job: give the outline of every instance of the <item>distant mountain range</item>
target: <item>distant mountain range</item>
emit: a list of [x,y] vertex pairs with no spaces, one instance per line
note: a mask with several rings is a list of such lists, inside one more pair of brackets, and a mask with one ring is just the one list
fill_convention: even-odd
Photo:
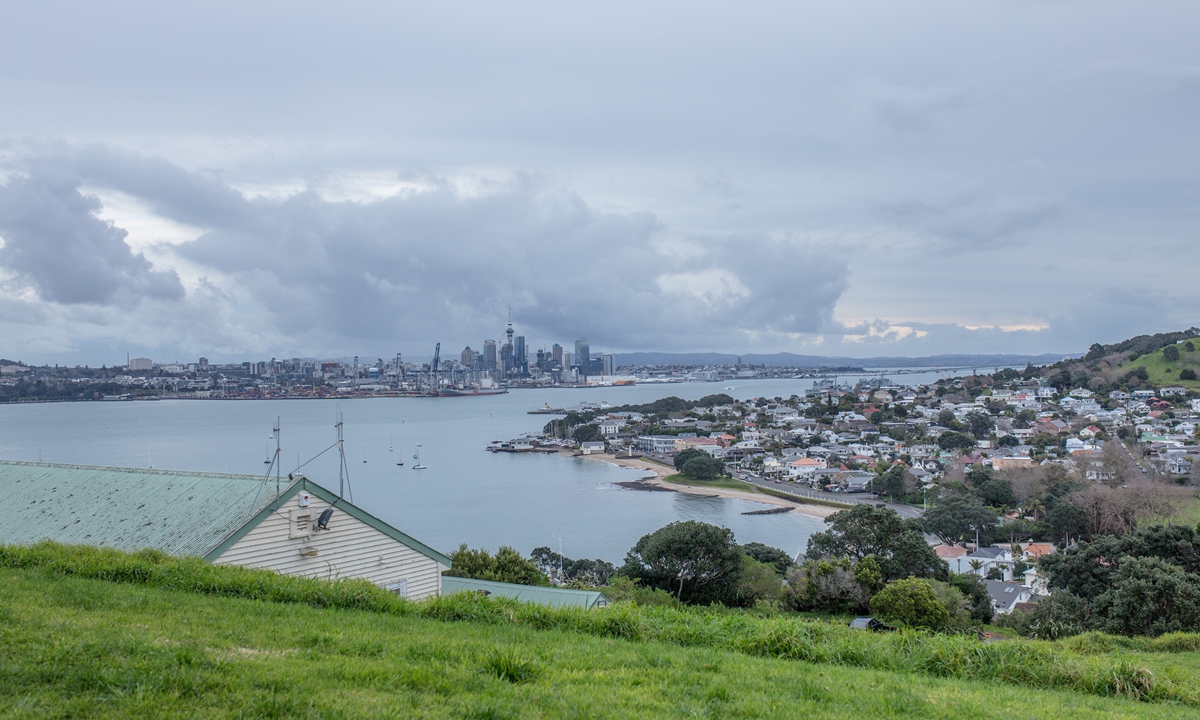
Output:
[[743,365],[757,365],[812,368],[827,367],[898,368],[905,367],[989,367],[1023,365],[1049,365],[1077,355],[1045,354],[1035,356],[1006,354],[984,355],[951,354],[909,358],[892,356],[860,358],[802,355],[790,353],[758,354],[696,353],[637,352],[633,353],[615,353],[613,357],[615,366],[640,365],[645,366],[680,365],[728,365],[736,362],[740,356]]

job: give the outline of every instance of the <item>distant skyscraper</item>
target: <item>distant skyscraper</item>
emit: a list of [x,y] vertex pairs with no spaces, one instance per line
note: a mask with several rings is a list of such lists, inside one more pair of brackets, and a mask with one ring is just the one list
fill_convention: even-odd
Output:
[[604,354],[602,357],[602,374],[606,376],[610,376],[614,374],[614,365],[613,356],[610,354]]
[[460,361],[463,366],[468,368],[471,367],[475,354],[468,344],[462,352]]
[[483,351],[483,361],[484,369],[489,370],[497,370],[497,357],[496,344],[494,340],[485,340]]
[[590,349],[587,339],[581,336],[575,343],[575,351],[573,355],[576,364],[580,369],[581,374],[587,375],[589,371]]
[[528,372],[528,363],[527,350],[524,336],[516,336],[514,339],[514,371],[520,375],[526,375]]
[[562,366],[564,369],[568,369],[572,367],[573,357],[572,353],[568,351],[563,353]]
[[552,359],[555,364],[559,365],[563,365],[563,349],[561,345],[555,343],[552,348]]

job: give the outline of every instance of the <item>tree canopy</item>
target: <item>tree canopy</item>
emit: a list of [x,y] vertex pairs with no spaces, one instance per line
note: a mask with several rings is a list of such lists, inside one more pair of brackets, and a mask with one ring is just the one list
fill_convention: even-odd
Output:
[[451,555],[452,567],[444,574],[452,576],[526,585],[549,586],[550,582],[548,576],[541,572],[533,560],[524,558],[516,549],[503,545],[494,556],[485,549],[471,549],[464,543]]
[[682,603],[705,604],[716,602],[735,605],[738,584],[743,570],[742,551],[734,541],[733,533],[728,529],[696,521],[682,521],[672,523],[642,537],[628,553],[620,574],[643,581],[646,586],[659,588],[672,592]]
[[924,529],[936,535],[948,544],[975,538],[975,529],[979,528],[979,540],[981,545],[991,545],[997,520],[996,513],[986,508],[980,498],[972,494],[962,492],[949,494],[938,499],[925,513],[923,517]]
[[868,556],[874,556],[880,567],[883,582],[911,576],[945,579],[948,575],[948,566],[925,541],[920,520],[901,518],[892,508],[860,502],[852,508],[834,513],[825,519],[830,529],[810,535],[806,553],[808,559],[847,557],[856,562]]

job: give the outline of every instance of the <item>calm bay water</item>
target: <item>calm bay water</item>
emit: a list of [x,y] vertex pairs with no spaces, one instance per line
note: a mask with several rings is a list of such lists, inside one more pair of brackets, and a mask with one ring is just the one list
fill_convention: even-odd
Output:
[[[263,474],[275,441],[268,439],[277,415],[281,420],[284,473],[335,443],[335,416],[339,405],[345,419],[345,445],[354,503],[438,550],[451,551],[460,543],[494,549],[507,543],[526,553],[543,544],[557,549],[561,532],[563,553],[571,557],[599,557],[618,564],[639,537],[672,521],[694,519],[731,528],[739,542],[759,541],[795,553],[804,548],[808,535],[825,527],[820,519],[797,513],[746,517],[740,513],[765,507],[749,501],[627,490],[613,483],[640,477],[641,472],[599,461],[564,456],[493,454],[484,449],[488,442],[538,430],[554,416],[526,414],[545,403],[558,408],[583,402],[640,403],[671,395],[692,399],[724,391],[738,398],[789,396],[811,386],[811,380],[747,380],[728,383],[685,383],[611,388],[518,390],[499,396],[455,398],[390,398],[338,400],[226,401],[177,400],[138,402],[0,405],[0,458],[99,465]],[[304,466],[307,477],[336,492],[339,486],[336,448]],[[427,470],[411,470],[417,443]],[[929,382],[912,375],[897,378],[906,382]]]

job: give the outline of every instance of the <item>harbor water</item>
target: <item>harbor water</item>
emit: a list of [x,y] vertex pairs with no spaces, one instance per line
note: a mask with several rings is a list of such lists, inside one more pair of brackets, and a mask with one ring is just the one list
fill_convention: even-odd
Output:
[[[304,462],[303,474],[336,493],[340,484],[337,448],[309,461],[336,441],[334,422],[339,408],[343,416],[350,496],[355,504],[433,547],[448,553],[461,543],[493,550],[507,544],[527,554],[537,546],[561,547],[568,557],[602,558],[619,565],[637,538],[675,520],[697,520],[731,528],[739,542],[763,542],[794,554],[803,549],[810,534],[825,527],[821,519],[799,513],[742,515],[765,505],[743,500],[624,489],[615,483],[639,478],[644,473],[601,461],[562,455],[489,453],[486,444],[540,430],[553,416],[527,414],[530,409],[604,402],[614,405],[641,403],[672,395],[692,399],[723,391],[738,398],[802,395],[812,380],[744,380],[727,383],[646,384],[628,387],[516,390],[504,395],[457,398],[372,398],[336,400],[181,400],[0,405],[0,457],[4,459],[264,475],[276,443],[269,437],[277,416],[280,420],[284,475]],[[412,470],[418,443],[424,470]],[[906,382],[930,381],[908,375]]]

